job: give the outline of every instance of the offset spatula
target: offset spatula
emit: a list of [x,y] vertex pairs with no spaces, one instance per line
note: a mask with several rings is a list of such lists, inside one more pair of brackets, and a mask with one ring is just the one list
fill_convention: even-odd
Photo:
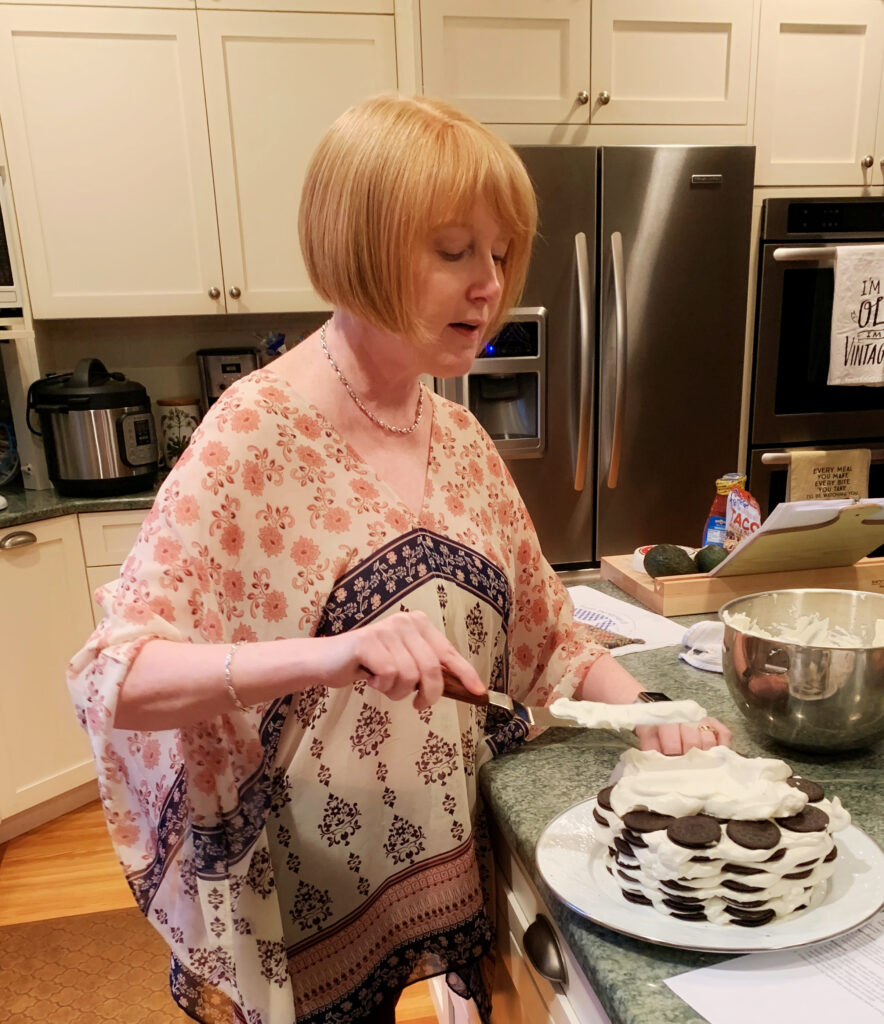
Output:
[[[625,739],[634,738],[633,728],[637,725],[654,725],[684,722],[697,723],[706,717],[706,711],[694,701],[676,701],[654,704],[613,705],[586,701],[567,701],[577,711],[583,711],[588,717],[587,721],[579,721],[565,714],[556,713],[555,706],[527,706],[500,692],[490,690],[481,695],[476,695],[467,690],[455,676],[443,670],[444,696],[479,706],[497,707],[515,718],[519,718],[530,727],[559,727],[601,730]],[[598,725],[592,721],[593,712],[597,712]]]

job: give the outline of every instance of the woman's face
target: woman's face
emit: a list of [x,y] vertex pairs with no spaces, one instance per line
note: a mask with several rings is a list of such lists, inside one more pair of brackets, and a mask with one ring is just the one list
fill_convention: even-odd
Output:
[[417,263],[416,297],[417,317],[430,334],[430,343],[420,348],[427,364],[422,371],[444,378],[463,375],[468,372],[486,337],[487,330],[499,307],[509,238],[493,217],[484,202],[478,202],[467,222],[446,223],[433,229],[419,256]]

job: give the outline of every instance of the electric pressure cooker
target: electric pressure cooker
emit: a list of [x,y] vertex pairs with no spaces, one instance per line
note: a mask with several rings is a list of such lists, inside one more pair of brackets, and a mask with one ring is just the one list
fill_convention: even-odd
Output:
[[[31,383],[27,400],[27,424],[32,433],[43,437],[49,475],[56,489],[63,495],[94,497],[123,494],[149,489],[154,483],[159,465],[155,426],[149,397],[143,385],[127,379],[120,372],[108,372],[100,359],[80,359],[72,373],[52,374]],[[37,430],[31,423],[31,411],[37,412],[41,429]]]

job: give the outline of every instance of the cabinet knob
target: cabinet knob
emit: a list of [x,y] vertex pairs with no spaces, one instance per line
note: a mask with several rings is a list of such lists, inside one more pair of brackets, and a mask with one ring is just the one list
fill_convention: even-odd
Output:
[[211,299],[216,300],[220,297],[221,293],[219,288],[215,287],[211,287],[208,291],[208,295]]
[[548,919],[541,915],[537,915],[536,919],[524,932],[523,945],[527,958],[540,975],[549,980],[563,985],[567,985],[567,973],[564,958],[554,931]]
[[10,550],[27,546],[36,543],[37,539],[35,535],[28,531],[15,531],[4,536],[0,541],[0,550]]
[[579,105],[586,105],[589,101],[589,94],[586,90],[582,90],[577,94],[576,101]]
[[230,297],[234,299],[238,299],[241,295],[241,291],[239,287],[234,286],[229,289],[229,293]]
[[598,93],[597,102],[601,105],[606,105],[610,102],[611,98],[611,94],[606,89]]
[[871,154],[866,154],[861,160],[861,166],[866,169],[871,168],[874,163],[874,156]]

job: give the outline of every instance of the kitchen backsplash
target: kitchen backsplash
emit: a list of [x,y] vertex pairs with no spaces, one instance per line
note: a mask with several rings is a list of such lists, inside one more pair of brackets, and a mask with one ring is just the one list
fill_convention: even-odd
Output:
[[203,347],[258,346],[259,338],[273,332],[284,333],[286,347],[290,348],[322,323],[328,313],[318,312],[314,314],[255,314],[213,317],[188,317],[45,320],[35,322],[37,353],[42,373],[71,371],[82,357],[100,358],[108,370],[122,372],[127,377],[144,385],[153,403],[159,399],[200,394],[195,352]]

